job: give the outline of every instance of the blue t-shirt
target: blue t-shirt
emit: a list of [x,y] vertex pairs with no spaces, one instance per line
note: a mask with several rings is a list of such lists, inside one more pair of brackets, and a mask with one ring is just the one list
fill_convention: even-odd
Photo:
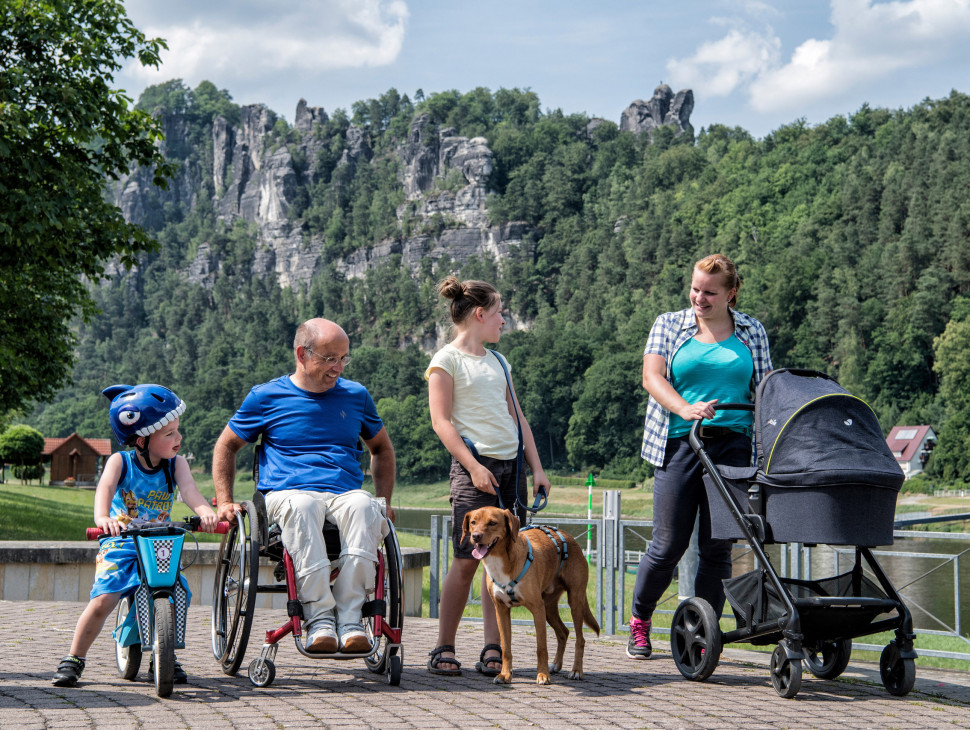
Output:
[[[754,367],[750,350],[733,334],[729,338],[717,343],[700,343],[693,337],[677,350],[671,364],[671,385],[689,403],[717,399],[719,404],[728,403],[749,403],[751,383]],[[715,418],[704,422],[708,425],[722,426],[749,433],[753,420],[753,414],[749,411],[726,410],[717,412]],[[688,434],[694,421],[687,421],[671,412],[668,433],[669,438],[677,438]]]
[[[134,450],[120,452],[122,459],[122,474],[117,485],[109,510],[111,517],[125,524],[136,518],[143,520],[161,522],[170,520],[175,494],[170,490],[164,470],[161,466],[151,471],[145,470],[138,460]],[[174,471],[174,463],[170,466]]]
[[228,425],[235,434],[247,442],[255,442],[262,434],[258,490],[263,491],[302,489],[340,493],[360,488],[363,480],[360,461],[359,437],[368,440],[376,436],[383,427],[372,398],[363,385],[339,377],[333,388],[320,393],[306,391],[295,385],[288,375],[254,387]]

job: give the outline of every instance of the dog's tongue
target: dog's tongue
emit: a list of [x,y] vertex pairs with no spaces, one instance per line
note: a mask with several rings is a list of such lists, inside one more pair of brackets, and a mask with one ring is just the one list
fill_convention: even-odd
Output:
[[475,545],[472,551],[473,558],[480,560],[484,558],[489,552],[489,546],[482,545],[478,544],[480,545]]

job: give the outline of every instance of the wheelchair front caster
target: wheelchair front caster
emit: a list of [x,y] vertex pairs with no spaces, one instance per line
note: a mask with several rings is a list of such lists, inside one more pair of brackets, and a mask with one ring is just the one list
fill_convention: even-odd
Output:
[[275,678],[275,665],[273,661],[268,659],[256,658],[249,664],[248,671],[249,678],[252,684],[257,687],[266,687],[270,685]]
[[400,684],[403,666],[403,660],[399,649],[399,653],[391,656],[388,659],[386,674],[387,683],[392,686],[399,686]]

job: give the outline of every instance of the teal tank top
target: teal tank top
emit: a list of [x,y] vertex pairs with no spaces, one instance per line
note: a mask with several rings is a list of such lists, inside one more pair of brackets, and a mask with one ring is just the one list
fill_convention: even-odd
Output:
[[[712,344],[698,342],[694,337],[679,348],[673,357],[671,368],[671,385],[684,399],[691,403],[716,399],[721,403],[749,403],[751,381],[754,370],[753,360],[749,350],[733,333],[728,339]],[[717,412],[715,418],[704,424],[731,428],[749,434],[753,421],[753,412],[729,410]],[[668,431],[668,438],[676,438],[688,434],[694,422],[686,420],[671,412]]]

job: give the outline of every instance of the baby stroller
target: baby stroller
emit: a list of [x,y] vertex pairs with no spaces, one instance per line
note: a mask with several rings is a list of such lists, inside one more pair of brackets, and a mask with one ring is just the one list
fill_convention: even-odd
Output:
[[[891,545],[896,496],[904,479],[870,407],[821,372],[783,369],[770,372],[757,388],[755,404],[722,404],[717,409],[753,410],[758,464],[748,467],[716,466],[705,451],[696,421],[688,440],[704,466],[713,538],[747,540],[756,558],[756,570],[724,581],[726,598],[735,613],[737,629],[722,634],[716,613],[705,599],[691,598],[678,605],[671,628],[671,649],[678,669],[686,679],[704,680],[714,672],[724,643],[777,644],[770,658],[771,681],[776,692],[784,698],[795,697],[801,686],[803,661],[814,676],[825,679],[837,678],[848,665],[853,638],[895,629],[895,637],[881,653],[880,672],[883,685],[892,695],[905,696],[915,683],[914,631],[910,612],[869,549],[876,545]],[[763,546],[775,543],[855,545],[854,567],[848,572],[821,580],[804,580],[780,577],[771,564]],[[864,564],[876,580],[864,574]]]

